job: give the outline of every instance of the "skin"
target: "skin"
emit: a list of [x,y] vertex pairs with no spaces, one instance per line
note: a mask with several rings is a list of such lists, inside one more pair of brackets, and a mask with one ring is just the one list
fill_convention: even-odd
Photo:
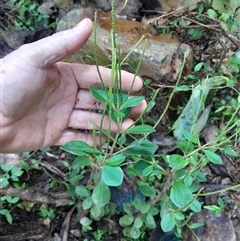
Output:
[[[76,139],[83,140],[92,146],[93,142],[91,133],[82,132],[67,128],[71,127],[90,130],[94,128],[93,122],[99,127],[102,115],[89,111],[89,109],[104,109],[103,104],[98,103],[91,95],[88,90],[89,86],[101,87],[101,83],[95,66],[80,64],[74,64],[59,62],[66,56],[78,50],[84,45],[91,33],[92,29],[92,22],[88,19],[83,19],[75,28],[54,34],[54,35],[33,43],[24,45],[1,60],[0,73],[0,125],[0,152],[4,153],[9,152],[16,152],[29,151],[52,145],[61,145],[71,140]],[[128,91],[133,81],[133,75],[122,70],[122,87],[124,91]],[[108,86],[110,81],[110,70],[101,66],[100,70],[106,86]],[[147,105],[144,100],[139,106],[132,108],[131,113],[132,117],[139,115]],[[133,88],[133,92],[141,90],[142,82],[140,78],[136,78]],[[123,123],[119,130],[122,131],[128,128],[133,122],[133,119],[127,119]],[[103,125],[103,129],[108,129],[110,119],[105,115]],[[114,132],[119,131],[116,123],[112,122],[110,130]],[[99,142],[99,135],[95,141]]]

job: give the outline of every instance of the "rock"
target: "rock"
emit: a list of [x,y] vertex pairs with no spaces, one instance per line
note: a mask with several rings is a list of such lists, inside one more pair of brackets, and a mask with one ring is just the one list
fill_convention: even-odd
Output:
[[191,218],[189,224],[194,223],[201,223],[205,224],[201,227],[194,229],[195,235],[193,233],[189,228],[186,229],[184,237],[184,241],[197,241],[197,240],[195,236],[196,234],[199,239],[199,240],[206,241],[236,241],[236,236],[233,224],[231,220],[228,216],[226,212],[222,212],[214,216],[211,212],[210,210],[203,210],[199,213],[195,213]]
[[190,10],[196,9],[198,1],[199,2],[201,1],[197,0],[159,0],[162,5],[163,10],[164,12],[168,12],[172,10],[175,10],[180,8],[184,8],[188,6]]
[[[138,0],[129,0],[126,2],[122,0],[115,0],[114,6],[115,8],[116,13],[125,15],[130,14],[136,14],[140,7],[141,7],[142,3]],[[99,8],[105,11],[109,11],[111,8],[111,4],[112,0],[95,0],[96,3]]]
[[[121,56],[123,59],[129,53],[135,44],[139,41],[142,36],[144,36],[144,40],[132,51],[126,62],[132,59],[137,63],[138,63],[143,52],[145,38],[147,40],[142,62],[139,72],[140,75],[151,78],[156,83],[169,83],[173,84],[179,75],[183,61],[183,55],[186,54],[187,58],[186,66],[188,71],[191,69],[192,57],[192,51],[189,45],[180,43],[180,42],[174,39],[169,35],[163,35],[155,36],[149,33],[149,29],[143,24],[139,22],[124,20],[120,19],[116,19],[116,38],[117,42],[120,46]],[[111,59],[111,22],[109,14],[99,11],[98,12],[98,18],[96,28],[97,35],[96,37],[97,49],[99,58],[99,62],[102,66],[106,62],[106,58],[110,63]],[[58,24],[57,31],[61,31],[73,27],[91,12],[87,9],[74,9],[67,14]],[[93,56],[94,36],[93,33],[81,50],[65,59],[65,61],[83,63],[86,56]]]

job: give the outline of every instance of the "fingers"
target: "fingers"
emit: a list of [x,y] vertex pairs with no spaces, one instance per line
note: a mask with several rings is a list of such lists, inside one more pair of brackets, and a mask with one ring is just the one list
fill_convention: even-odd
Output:
[[101,129],[105,130],[109,130],[109,127],[111,132],[118,132],[124,130],[125,130],[130,127],[133,123],[132,119],[127,119],[124,121],[119,129],[117,124],[113,121],[107,116],[102,117],[102,114],[100,114],[83,110],[73,110],[73,111],[70,117],[67,127],[69,127],[77,129],[99,130],[101,125]]
[[[74,109],[80,109],[87,110],[91,109],[96,110],[103,110],[105,106],[103,103],[101,103],[94,98],[88,90],[84,89],[80,89],[77,95],[76,103],[75,104]],[[147,104],[145,100],[144,100],[137,106],[131,108],[131,112],[130,115],[132,119],[136,119],[145,109],[147,106]]]
[[74,28],[53,34],[52,36],[45,38],[31,44],[25,45],[22,49],[26,53],[30,54],[32,58],[36,60],[37,67],[48,66],[59,61],[69,54],[73,53],[80,49],[85,43],[89,37],[92,31],[92,21],[89,19],[84,19],[77,25]]
[[[90,87],[90,86],[97,87],[102,87],[101,81],[97,71],[97,67],[92,65],[77,64],[73,64],[61,63],[62,64],[68,65],[72,70],[74,77],[78,83],[80,88],[84,88],[86,89]],[[122,87],[123,91],[129,91],[134,81],[133,89],[132,87],[132,92],[136,92],[140,90],[142,87],[142,81],[138,76],[134,80],[134,75],[126,71],[121,71],[121,75]],[[99,68],[101,75],[102,79],[104,82],[105,87],[109,87],[111,79],[111,70],[107,68],[103,67],[100,66]]]
[[[95,145],[93,144],[95,143],[98,147],[100,144],[101,143],[105,143],[106,141],[106,136],[101,135],[95,135],[95,139],[94,141],[92,133],[87,133],[81,132],[74,130],[65,130],[60,138],[54,145],[62,145],[69,141],[74,140],[81,140],[87,143],[91,146]],[[101,142],[100,140],[101,137]]]

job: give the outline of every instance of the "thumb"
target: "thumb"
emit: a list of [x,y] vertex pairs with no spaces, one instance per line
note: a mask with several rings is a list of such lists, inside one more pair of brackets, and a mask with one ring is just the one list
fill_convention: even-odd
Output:
[[30,49],[24,51],[28,53],[32,53],[32,58],[37,60],[38,66],[46,66],[50,65],[59,61],[68,55],[73,53],[80,49],[84,45],[88,39],[92,31],[92,22],[89,18],[85,18],[78,24],[74,28],[60,32],[56,33],[49,37],[45,38],[33,43],[26,46]]

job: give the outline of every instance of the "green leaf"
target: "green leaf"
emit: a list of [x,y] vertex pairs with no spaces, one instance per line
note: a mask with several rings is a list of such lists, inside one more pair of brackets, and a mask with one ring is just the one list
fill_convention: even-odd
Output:
[[175,214],[174,212],[174,217],[178,220],[184,220],[185,218],[184,214],[181,212],[176,212]]
[[75,187],[75,192],[78,196],[83,197],[89,197],[90,195],[90,191],[85,187],[81,185],[79,185]]
[[101,153],[97,150],[88,145],[86,142],[78,140],[73,140],[66,143],[62,146],[62,149],[68,152],[78,156],[82,156],[88,154],[99,154]]
[[99,208],[101,208],[105,206],[110,200],[110,190],[108,186],[101,180],[94,189],[93,191],[92,198],[94,204]]
[[129,226],[133,223],[134,219],[134,216],[130,215],[131,214],[127,214],[123,216],[119,219],[119,224],[123,227]]
[[198,72],[202,67],[203,66],[203,62],[201,62],[197,64],[194,68],[194,72]]
[[129,155],[148,155],[146,156],[153,155],[155,153],[159,146],[149,141],[144,139],[139,141],[137,140],[130,143],[128,148],[127,148],[122,151],[122,154]]
[[135,239],[139,239],[139,238],[141,234],[140,229],[137,228],[133,225],[131,228],[131,229],[130,233],[132,238]]
[[175,182],[174,182],[170,192],[170,196],[171,200],[177,207],[182,208],[189,204],[192,199],[193,199],[193,195],[189,188],[185,186],[182,182],[178,181],[177,181]]
[[234,150],[233,150],[231,146],[228,145],[223,147],[223,151],[228,155],[235,157],[238,157],[240,155]]
[[6,209],[1,209],[0,212],[1,215],[5,216],[9,211]]
[[149,185],[148,183],[139,183],[139,189],[143,195],[151,198],[152,200],[155,196],[155,192],[154,188]]
[[217,17],[217,13],[212,9],[208,9],[207,12],[208,16],[213,19],[216,19]]
[[189,91],[189,87],[186,85],[179,85],[181,86],[177,86],[175,89],[175,92],[185,91]]
[[105,165],[102,169],[102,179],[105,184],[109,186],[118,186],[122,184],[124,174],[121,168],[117,166],[118,167],[114,167],[107,165]]
[[177,154],[174,154],[169,156],[168,154],[167,158],[169,162],[169,166],[176,169],[181,169],[189,163],[187,159],[183,158],[182,156]]
[[106,162],[107,165],[112,166],[117,166],[121,164],[121,163],[125,161],[126,157],[126,156],[122,154],[118,154],[116,155],[115,155],[109,158]]
[[173,214],[166,214],[168,215],[164,215],[161,221],[161,227],[164,232],[168,232],[172,230],[175,226],[175,221],[172,215]]
[[88,226],[91,225],[92,221],[92,220],[87,217],[84,217],[80,219],[80,224],[84,226]]
[[5,216],[7,221],[8,221],[9,224],[12,224],[12,217],[10,213],[7,213]]
[[142,176],[145,177],[150,175],[153,171],[153,166],[151,165],[149,166],[147,166],[142,172]]
[[135,106],[139,105],[145,98],[142,96],[133,96],[135,97],[128,98],[121,107],[121,109],[122,109]]
[[190,224],[189,227],[189,228],[194,229],[201,227],[205,224],[203,223],[192,223],[194,224]]
[[156,226],[155,220],[154,220],[153,216],[149,213],[148,213],[145,220],[146,225],[151,228],[155,228]]
[[91,196],[87,198],[83,201],[82,206],[83,210],[87,210],[87,209],[91,208],[92,204],[93,204],[92,197]]
[[222,160],[220,156],[213,152],[209,150],[204,150],[204,152],[206,156],[209,161],[215,164],[222,164]]
[[92,94],[95,99],[103,103],[106,103],[107,101],[108,95],[107,97],[107,92],[106,90],[94,87],[90,87],[89,90],[91,94]]
[[80,167],[90,166],[92,163],[92,162],[88,156],[86,155],[82,156],[77,156],[74,160],[71,166],[73,170],[77,170],[75,169],[79,170]]
[[142,206],[141,209],[141,213],[144,214],[148,213],[150,209],[151,206],[149,202],[145,202]]
[[187,140],[195,144],[198,144],[199,143],[199,139],[197,135],[194,135],[190,132],[184,132],[183,134],[186,139]]
[[12,205],[13,204],[17,203],[20,199],[19,197],[13,197],[11,201]]
[[135,228],[140,229],[143,225],[143,217],[141,216],[139,216],[135,218],[134,223]]
[[201,203],[196,199],[189,205],[191,206],[189,206],[192,211],[195,212],[200,212],[201,210]]
[[143,124],[144,125],[140,125],[132,127],[128,129],[127,129],[126,133],[135,134],[146,134],[150,133],[155,132],[155,129],[151,126]]
[[102,213],[102,209],[98,206],[96,205],[92,205],[91,210],[90,208],[90,213],[92,217],[96,220],[97,220],[101,217]]
[[1,169],[5,172],[7,172],[11,170],[11,167],[10,166],[6,164],[2,164],[1,166],[0,164]]

